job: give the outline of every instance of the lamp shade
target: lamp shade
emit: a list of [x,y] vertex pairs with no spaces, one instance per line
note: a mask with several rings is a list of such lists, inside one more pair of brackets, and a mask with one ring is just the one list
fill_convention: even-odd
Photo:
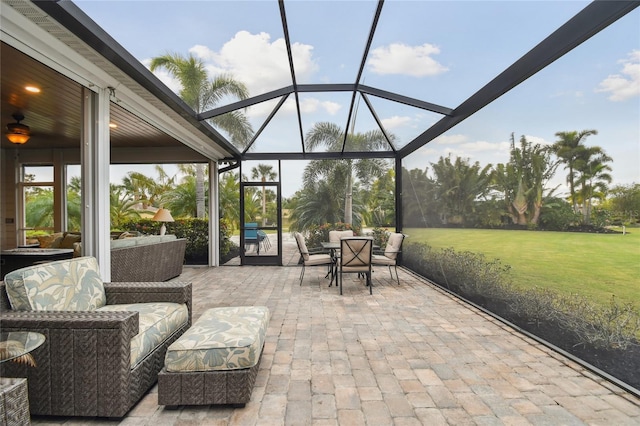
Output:
[[153,221],[166,222],[173,222],[174,220],[169,211],[169,210],[163,208],[159,208],[152,219]]
[[15,144],[24,144],[29,140],[30,136],[30,127],[19,122],[24,119],[24,115],[16,113],[12,116],[16,121],[16,123],[11,123],[7,124],[7,131],[6,136],[9,141]]

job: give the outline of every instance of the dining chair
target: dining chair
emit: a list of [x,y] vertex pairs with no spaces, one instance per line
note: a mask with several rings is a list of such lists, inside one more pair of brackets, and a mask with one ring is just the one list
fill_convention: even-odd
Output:
[[390,233],[384,252],[373,254],[372,259],[372,265],[377,265],[388,266],[391,277],[393,279],[393,274],[391,270],[392,265],[395,268],[396,278],[398,285],[400,284],[397,269],[397,257],[401,250],[405,235],[401,233]]
[[343,280],[342,273],[353,273],[364,274],[366,277],[366,285],[369,285],[370,294],[372,294],[371,268],[373,239],[369,237],[348,237],[340,239],[341,246],[338,264],[338,278],[341,296],[342,294]]
[[299,251],[303,261],[300,277],[300,286],[302,283],[306,266],[316,266],[325,265],[330,268],[331,278],[330,286],[333,282],[334,276],[334,262],[331,256],[325,253],[314,254],[310,254],[303,236],[300,232],[295,232],[294,235]]
[[262,245],[264,253],[265,252],[267,252],[271,247],[271,243],[268,234],[262,230],[257,230],[257,235],[258,243]]
[[244,223],[244,239],[245,251],[247,250],[247,246],[255,245],[258,255],[260,251],[260,242],[258,238],[258,234],[257,223]]
[[[329,233],[329,242],[335,243],[339,243],[342,237],[343,238],[356,236],[355,235],[353,230],[342,230],[344,231],[336,230],[330,230]],[[334,262],[337,262],[337,258],[339,257],[340,249],[334,249],[329,253],[333,256]]]
[[353,230],[346,230],[342,231],[336,230],[332,230],[330,231],[329,232],[329,242],[339,242],[341,238],[348,237],[352,237],[355,235],[354,234]]

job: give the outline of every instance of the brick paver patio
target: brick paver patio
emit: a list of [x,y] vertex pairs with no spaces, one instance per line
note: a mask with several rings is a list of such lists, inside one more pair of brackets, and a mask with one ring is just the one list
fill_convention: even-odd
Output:
[[179,279],[193,282],[194,318],[210,307],[237,305],[265,305],[271,310],[271,318],[261,364],[251,401],[243,409],[215,406],[185,406],[173,411],[157,405],[157,387],[153,388],[123,419],[79,419],[34,417],[33,424],[212,425],[530,425],[640,425],[640,400],[575,363],[407,272],[400,271],[400,287],[391,279],[386,268],[375,271],[372,296],[355,274],[345,276],[344,295],[340,296],[335,286],[329,288],[323,267],[308,268],[302,286],[298,285],[299,271],[294,247],[287,241],[283,267],[229,266],[210,268],[187,267]]

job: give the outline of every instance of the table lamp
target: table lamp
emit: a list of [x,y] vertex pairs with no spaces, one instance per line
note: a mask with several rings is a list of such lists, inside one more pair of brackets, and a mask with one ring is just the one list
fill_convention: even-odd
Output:
[[157,221],[162,222],[162,224],[160,230],[160,235],[165,235],[166,231],[165,221],[166,222],[173,222],[174,220],[169,211],[169,210],[163,208],[159,208],[152,219],[153,221]]

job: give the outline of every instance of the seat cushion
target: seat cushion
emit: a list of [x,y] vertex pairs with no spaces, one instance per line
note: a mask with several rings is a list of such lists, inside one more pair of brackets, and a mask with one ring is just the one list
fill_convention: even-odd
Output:
[[166,370],[170,372],[185,372],[247,369],[255,366],[259,360],[264,342],[269,319],[269,309],[262,306],[245,306],[243,307],[226,307],[209,309],[177,340],[169,346],[165,359]]
[[305,259],[304,264],[307,266],[319,265],[328,264],[332,262],[332,257],[328,254],[316,254],[314,255],[310,255],[309,254],[308,259]]
[[139,313],[139,333],[131,340],[131,368],[135,368],[146,356],[152,352],[169,337],[179,329],[188,323],[188,309],[186,305],[182,304],[166,302],[152,302],[150,303],[120,304],[102,306],[98,311],[134,311]]
[[106,305],[106,297],[102,280],[99,273],[97,260],[93,257],[79,257],[72,260],[62,260],[41,264],[19,269],[10,273],[5,276],[6,290],[13,310],[25,311],[81,311],[94,310]]
[[372,262],[373,264],[382,265],[388,265],[392,266],[396,264],[396,259],[392,259],[386,256],[382,255],[373,255],[372,258]]

